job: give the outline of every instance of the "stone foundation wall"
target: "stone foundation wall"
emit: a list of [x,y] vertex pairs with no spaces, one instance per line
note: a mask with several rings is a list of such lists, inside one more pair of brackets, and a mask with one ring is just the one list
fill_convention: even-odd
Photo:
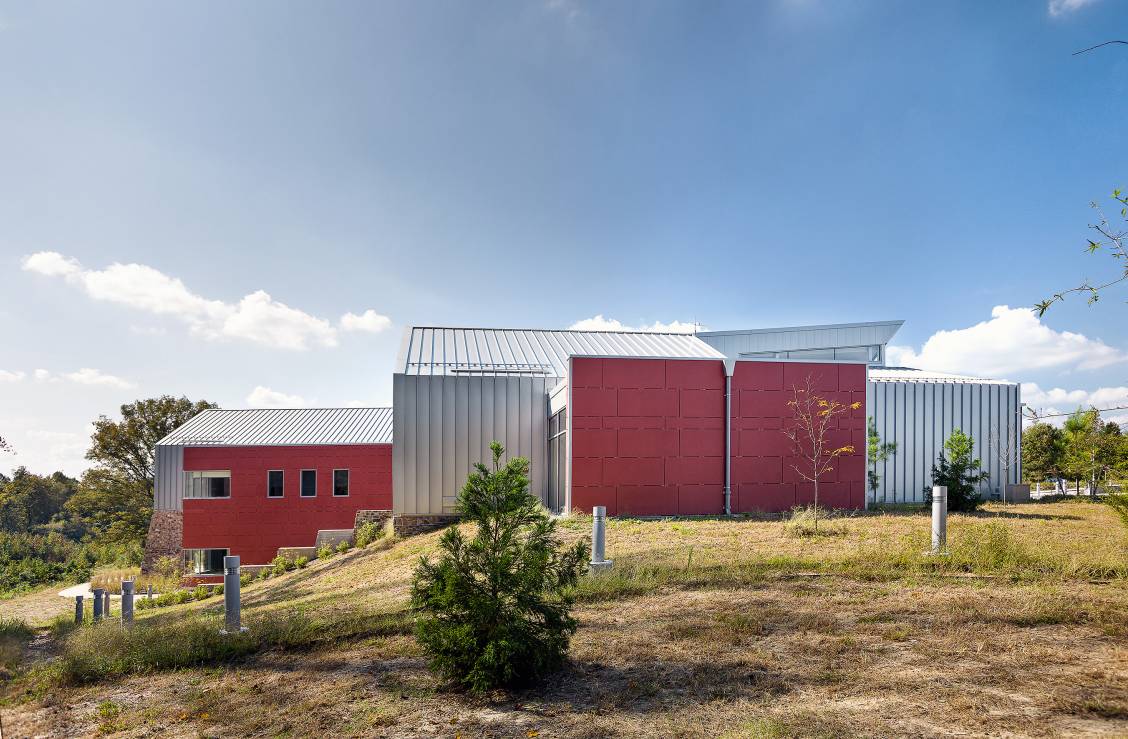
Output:
[[183,545],[183,514],[179,511],[158,509],[153,512],[148,533],[146,537],[142,567],[142,573],[149,573],[159,558],[166,556],[173,556],[178,558],[182,555]]
[[448,514],[406,514],[393,516],[393,528],[395,535],[403,537],[429,532],[456,523],[459,519],[458,515]]
[[354,530],[367,523],[374,523],[378,526],[383,526],[388,520],[392,518],[392,510],[358,510],[355,515],[354,524]]

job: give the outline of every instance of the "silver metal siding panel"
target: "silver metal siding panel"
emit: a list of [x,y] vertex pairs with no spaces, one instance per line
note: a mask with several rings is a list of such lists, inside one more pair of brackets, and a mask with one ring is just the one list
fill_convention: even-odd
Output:
[[160,510],[181,510],[183,495],[183,446],[177,445],[156,445],[154,459],[154,508]]

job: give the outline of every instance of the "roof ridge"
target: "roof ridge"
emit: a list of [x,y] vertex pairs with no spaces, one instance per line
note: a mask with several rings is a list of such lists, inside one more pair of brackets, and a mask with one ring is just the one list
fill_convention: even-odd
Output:
[[411,330],[459,330],[470,331],[474,330],[491,331],[522,331],[542,333],[576,333],[633,334],[692,337],[697,339],[698,333],[666,331],[594,329],[566,329],[544,328],[514,327],[462,326],[416,326],[412,325]]

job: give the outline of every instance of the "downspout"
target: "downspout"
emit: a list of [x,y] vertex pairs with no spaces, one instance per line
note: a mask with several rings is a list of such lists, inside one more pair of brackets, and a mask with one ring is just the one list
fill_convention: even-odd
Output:
[[724,429],[725,449],[724,472],[724,512],[726,516],[732,515],[731,494],[731,424],[732,414],[731,410],[732,402],[732,378],[735,366],[735,359],[725,359],[723,363],[725,374],[725,420]]

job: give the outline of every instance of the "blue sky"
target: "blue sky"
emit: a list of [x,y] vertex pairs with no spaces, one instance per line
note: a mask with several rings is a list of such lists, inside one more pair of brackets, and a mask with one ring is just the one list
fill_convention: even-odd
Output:
[[1092,309],[1073,299],[1040,322],[1015,309],[1113,266],[1081,253],[1093,215],[1087,204],[1128,183],[1123,125],[1128,113],[1128,47],[1114,46],[1076,57],[1070,52],[1128,34],[1128,5],[1110,0],[921,3],[803,0],[726,3],[441,2],[100,4],[0,2],[0,430],[20,452],[0,464],[81,470],[90,419],[136,397],[175,392],[236,407],[252,404],[390,404],[392,363],[405,324],[568,326],[598,316],[634,327],[695,321],[714,329],[904,318],[894,357],[930,368],[1000,376],[1030,384],[1024,396],[1044,408],[1070,409],[1078,402],[1128,403],[1128,310],[1123,292]]

